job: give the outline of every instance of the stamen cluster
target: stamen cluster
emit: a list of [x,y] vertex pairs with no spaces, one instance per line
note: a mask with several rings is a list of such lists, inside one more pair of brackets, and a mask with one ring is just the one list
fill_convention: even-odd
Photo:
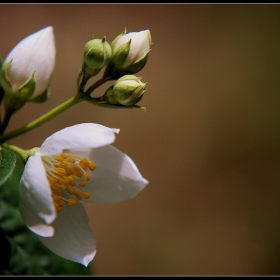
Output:
[[[90,181],[90,175],[87,170],[93,171],[96,167],[95,161],[90,161],[88,158],[73,154],[67,153],[60,153],[62,154],[51,156],[42,156],[42,160],[45,166],[46,171],[48,180],[51,188],[53,201],[56,212],[61,212],[63,206],[67,202],[70,206],[74,206],[76,204],[76,200],[87,199],[90,197],[90,193],[82,191],[81,188],[84,188],[86,185],[86,181]],[[66,198],[62,195],[65,190],[69,195],[73,195],[76,199]]]

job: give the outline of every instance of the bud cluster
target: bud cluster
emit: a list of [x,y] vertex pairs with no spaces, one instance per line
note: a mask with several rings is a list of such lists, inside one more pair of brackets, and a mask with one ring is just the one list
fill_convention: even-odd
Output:
[[106,42],[106,38],[100,39],[93,39],[86,43],[84,50],[84,57],[82,70],[84,77],[89,78],[99,73],[102,68],[106,66],[104,73],[104,78],[111,80],[117,80],[114,85],[109,87],[102,98],[107,104],[116,105],[130,106],[134,105],[140,101],[145,91],[146,84],[141,82],[141,78],[131,75],[143,69],[147,61],[152,45],[150,32],[149,30],[145,30],[138,32],[133,32],[126,34],[126,28],[124,31],[114,39],[110,45]]
[[[83,60],[81,69],[77,80],[78,94],[81,99],[92,101],[90,95],[93,90],[105,82],[112,80],[116,80],[115,84],[110,86],[103,96],[93,102],[104,102],[111,105],[124,106],[132,106],[141,100],[145,91],[146,83],[141,82],[141,78],[131,75],[140,71],[146,64],[152,45],[150,31],[146,30],[136,32],[126,33],[126,28],[109,44],[106,40],[105,35],[102,39],[96,38],[92,38],[84,45]],[[5,109],[10,115],[18,110],[27,102],[43,102],[48,99],[50,82],[54,71],[56,50],[53,31],[53,27],[48,26],[28,36],[18,43],[8,55],[4,61],[0,63],[0,103],[3,99]],[[84,91],[85,86],[89,79],[98,74],[104,68],[103,78],[91,86],[89,91]]]

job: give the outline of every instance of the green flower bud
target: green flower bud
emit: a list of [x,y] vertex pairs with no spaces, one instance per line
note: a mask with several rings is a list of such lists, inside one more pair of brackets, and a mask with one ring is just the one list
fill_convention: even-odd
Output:
[[141,78],[133,75],[125,75],[117,80],[114,85],[109,88],[108,88],[103,97],[106,102],[110,104],[120,104],[126,106],[130,106],[134,105],[140,101],[146,91],[145,88],[147,83],[145,83],[141,82]]
[[109,44],[106,40],[106,39],[105,35],[102,39],[93,39],[86,43],[85,47],[84,48],[84,59],[83,70],[85,75],[89,77],[91,77],[95,75],[104,67],[108,64],[111,58],[112,52],[111,48]]

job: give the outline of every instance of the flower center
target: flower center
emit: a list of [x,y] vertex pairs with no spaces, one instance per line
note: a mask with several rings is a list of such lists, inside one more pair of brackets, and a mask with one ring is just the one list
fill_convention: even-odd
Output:
[[[76,200],[87,199],[90,197],[90,193],[80,190],[86,186],[86,181],[90,181],[90,175],[87,170],[93,171],[96,167],[95,161],[90,161],[88,158],[73,154],[67,153],[62,153],[58,155],[48,156],[42,156],[42,160],[44,164],[47,173],[47,177],[51,188],[53,201],[56,212],[61,212],[63,206],[66,202],[73,207],[76,203]],[[63,197],[63,191],[66,191],[68,194],[73,196],[73,199]]]

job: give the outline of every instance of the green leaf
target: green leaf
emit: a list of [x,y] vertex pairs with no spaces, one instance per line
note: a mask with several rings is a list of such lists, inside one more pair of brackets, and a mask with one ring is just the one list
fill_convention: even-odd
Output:
[[16,163],[16,158],[15,154],[11,151],[7,149],[2,149],[0,152],[0,186],[7,180],[12,173],[15,167]]

